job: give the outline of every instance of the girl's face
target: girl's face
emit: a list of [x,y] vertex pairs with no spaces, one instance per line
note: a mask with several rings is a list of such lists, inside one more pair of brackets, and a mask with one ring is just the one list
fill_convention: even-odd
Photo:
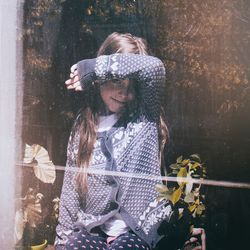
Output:
[[104,103],[110,112],[117,113],[121,112],[125,107],[127,105],[133,101],[135,97],[135,91],[133,86],[133,82],[128,79],[123,79],[125,80],[111,80],[107,81],[103,84],[100,87],[100,94]]

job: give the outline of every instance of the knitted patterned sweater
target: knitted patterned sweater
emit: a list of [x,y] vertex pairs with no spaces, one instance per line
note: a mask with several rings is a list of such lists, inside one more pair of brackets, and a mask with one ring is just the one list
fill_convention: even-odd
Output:
[[87,177],[88,192],[84,196],[80,196],[76,190],[74,180],[79,140],[79,130],[73,131],[70,137],[67,152],[67,161],[60,203],[59,223],[57,227],[56,249],[63,249],[68,239],[72,235],[74,227],[84,227],[90,232],[116,214],[120,213],[121,217],[134,232],[148,243],[150,247],[154,247],[161,237],[157,232],[159,225],[164,219],[168,221],[172,212],[171,204],[166,201],[156,201],[157,195],[155,187],[159,181],[154,179],[133,177],[133,173],[137,175],[148,175],[161,176],[160,170],[158,132],[158,128],[160,112],[160,93],[165,80],[165,70],[161,61],[157,58],[151,56],[131,54],[115,54],[107,56],[101,56],[95,59],[89,59],[81,61],[77,64],[81,84],[84,89],[95,80],[135,78],[139,84],[140,98],[139,108],[125,118],[121,118],[109,131],[98,133],[91,159],[89,170],[96,170],[116,171],[122,173],[129,173],[129,176],[123,176],[100,175],[96,173],[89,173]]

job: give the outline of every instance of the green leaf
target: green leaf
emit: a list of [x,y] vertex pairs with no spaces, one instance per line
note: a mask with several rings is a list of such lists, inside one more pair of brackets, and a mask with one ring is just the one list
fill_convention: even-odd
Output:
[[195,161],[199,162],[200,164],[201,162],[201,160],[199,155],[197,154],[193,154],[189,157]]
[[180,165],[175,163],[176,164],[171,164],[169,167],[174,170],[181,168],[180,167]]
[[182,158],[184,157],[180,156],[179,156],[176,161],[177,163],[181,163],[182,162]]

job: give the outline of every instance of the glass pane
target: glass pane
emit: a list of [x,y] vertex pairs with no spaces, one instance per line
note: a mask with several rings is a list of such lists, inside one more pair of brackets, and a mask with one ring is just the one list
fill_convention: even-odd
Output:
[[[166,88],[164,94],[164,110],[167,117],[170,139],[164,152],[166,172],[171,173],[169,165],[174,163],[178,157],[188,158],[193,154],[199,154],[207,169],[207,179],[250,183],[249,156],[250,140],[250,120],[249,115],[250,99],[249,76],[249,33],[250,35],[249,23],[250,2],[227,0],[221,1],[159,1],[125,1],[119,0],[113,1],[53,0],[25,0],[23,7],[23,64],[24,80],[22,144],[25,163],[22,169],[23,180],[22,189],[22,197],[33,194],[31,201],[39,192],[45,196],[41,204],[45,211],[41,218],[47,229],[39,229],[51,245],[55,236],[55,198],[60,196],[66,160],[66,152],[69,135],[75,118],[83,103],[84,93],[71,91],[65,88],[64,81],[69,78],[70,67],[81,59],[95,58],[99,47],[106,37],[113,32],[129,33],[146,39],[153,55],[161,59],[166,67],[167,75]],[[239,189],[209,186],[205,190],[206,215],[203,224],[207,234],[207,248],[212,249],[233,249],[246,247],[249,219],[249,188]],[[55,181],[53,183],[53,173],[49,183],[39,180],[33,169],[34,164],[40,164],[44,159],[52,161],[57,168]],[[32,227],[25,231],[27,237],[20,239],[20,244],[29,244]]]

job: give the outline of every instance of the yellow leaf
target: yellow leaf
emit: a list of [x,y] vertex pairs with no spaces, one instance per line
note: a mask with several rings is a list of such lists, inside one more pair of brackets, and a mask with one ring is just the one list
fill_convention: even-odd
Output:
[[183,178],[187,176],[187,171],[185,167],[181,167],[177,175],[177,179],[179,186],[184,186],[182,185],[186,183],[181,180],[178,181],[178,177],[181,178]]
[[180,187],[179,188],[175,190],[170,198],[170,199],[172,202],[174,204],[179,201],[180,197],[181,199],[182,189]]
[[200,201],[198,197],[195,202],[196,205],[199,205],[200,203]]
[[197,170],[196,169],[201,166],[201,164],[197,162],[196,162],[191,165],[191,169]]
[[184,166],[185,166],[191,161],[189,159],[185,159],[180,163]]
[[196,206],[195,202],[194,204],[190,205],[188,208],[191,213],[195,210]]
[[178,211],[178,219],[180,220],[183,216],[183,214],[184,208],[179,208]]
[[198,205],[196,211],[197,215],[201,215],[205,209],[205,207],[202,203],[201,205]]
[[177,177],[186,177],[187,175],[187,171],[185,167],[181,167],[179,172],[178,173]]

